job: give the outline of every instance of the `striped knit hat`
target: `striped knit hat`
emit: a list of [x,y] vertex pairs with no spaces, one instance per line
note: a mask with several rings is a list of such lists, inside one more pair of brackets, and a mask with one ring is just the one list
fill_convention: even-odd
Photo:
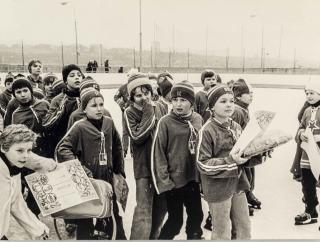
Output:
[[46,85],[50,83],[52,83],[57,79],[59,78],[55,75],[55,74],[51,72],[52,73],[48,73],[43,77],[43,81],[44,85]]
[[84,90],[80,92],[80,97],[82,110],[86,110],[85,109],[89,101],[93,98],[101,97],[104,100],[103,96],[99,91],[92,87],[88,87],[90,88],[85,88]]
[[62,80],[57,79],[53,82],[52,87],[52,91],[55,96],[61,93],[63,89],[64,89],[66,85]]
[[173,85],[172,89],[171,90],[171,96],[172,98],[181,97],[186,99],[193,105],[195,98],[194,88],[192,84],[189,82],[190,81],[184,80]]
[[228,93],[233,95],[233,93],[231,89],[227,86],[223,84],[219,84],[221,85],[217,85],[209,90],[208,93],[209,109],[212,109],[216,103],[219,98],[223,95]]
[[37,98],[38,99],[44,99],[45,97],[43,90],[39,88],[35,87],[33,90],[33,96]]
[[131,97],[131,92],[136,88],[140,86],[147,85],[151,86],[150,87],[151,90],[152,88],[151,80],[149,80],[148,76],[142,73],[135,73],[128,78],[128,82],[127,87],[128,93]]
[[85,77],[82,81],[81,81],[79,89],[80,89],[80,92],[86,88],[92,87],[97,90],[100,91],[100,87],[99,84],[90,76]]
[[253,91],[251,86],[246,80],[242,79],[239,79],[235,82],[234,83],[232,89],[233,92],[235,97],[239,97],[243,94],[248,94]]

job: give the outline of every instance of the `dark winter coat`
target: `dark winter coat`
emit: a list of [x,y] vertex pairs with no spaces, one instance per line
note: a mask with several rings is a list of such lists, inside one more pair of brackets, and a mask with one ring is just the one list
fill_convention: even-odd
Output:
[[[229,154],[241,133],[241,129],[240,125],[230,119],[227,123],[221,123],[214,118],[211,118],[201,129],[199,133],[199,139],[197,151],[197,165],[201,175],[201,181],[205,200],[209,202],[221,202],[231,197],[234,193],[248,190],[250,186],[247,178],[243,169],[244,165],[238,166],[235,161],[230,158]],[[251,166],[251,162],[255,164],[262,162],[261,158],[253,158],[246,163],[247,166]]]
[[43,119],[47,113],[49,109],[49,103],[44,100],[38,100],[34,99],[31,103],[31,105],[25,106],[20,105],[12,114],[12,124],[23,124],[25,125],[34,132],[39,135],[36,142],[36,145],[33,151],[38,155],[47,156],[47,143],[46,139],[44,135],[44,130],[42,124]]
[[153,178],[157,192],[160,193],[171,190],[175,188],[181,188],[191,181],[195,181],[198,180],[195,156],[190,153],[188,146],[188,144],[191,133],[189,122],[191,123],[197,134],[202,126],[203,121],[201,116],[198,113],[194,112],[189,116],[184,119],[172,112],[171,113],[162,117],[158,122],[152,147],[151,166],[152,166]]
[[165,107],[164,109],[163,105],[157,102],[153,102],[152,104],[147,104],[142,108],[134,103],[129,106],[124,112],[124,117],[126,124],[126,126],[132,142],[133,155],[134,169],[134,173],[135,179],[151,177],[151,160],[150,162],[151,154],[151,149],[153,137],[157,122],[160,118],[166,114]]
[[33,88],[39,88],[44,91],[44,86],[43,81],[41,76],[39,76],[38,80],[34,80],[32,76],[33,75],[28,75],[27,78],[30,82]]
[[6,89],[0,94],[0,115],[1,113],[2,117],[4,117],[8,104],[12,97],[12,92],[10,90]]
[[[103,119],[101,132],[96,127],[86,118],[80,120],[74,123],[74,124],[59,143],[56,150],[56,156],[58,161],[61,162],[77,158],[81,163],[84,166],[92,172],[93,178],[105,180],[112,183],[112,171],[116,174],[122,174],[125,178],[124,165],[122,151],[121,140],[112,119],[104,116]],[[105,142],[105,148],[107,156],[108,165],[100,165],[99,160],[99,155],[101,152],[101,147],[102,137],[101,133],[103,131]]]
[[5,113],[4,120],[4,128],[11,124],[12,124],[12,115],[14,111],[18,108],[20,104],[18,100],[17,99],[13,97],[9,102],[7,108],[7,109]]
[[236,98],[235,101],[235,109],[233,114],[231,118],[240,125],[242,129],[244,129],[249,121],[250,119],[249,114],[248,105],[242,102]]
[[[305,111],[302,118],[296,137],[296,141],[299,142],[301,133],[305,131],[307,129],[305,128],[310,128],[312,130],[313,136],[319,148],[320,148],[320,108],[319,106],[317,107],[308,107]],[[302,152],[300,163],[301,168],[310,169],[310,164],[309,159],[305,151],[303,149]],[[315,113],[315,117],[314,120],[312,120],[312,113]]]
[[210,118],[211,114],[210,109],[209,111],[209,106],[207,94],[208,93],[203,90],[198,91],[195,96],[194,110],[202,116],[204,123]]
[[69,118],[72,112],[76,110],[79,106],[80,101],[79,100],[79,93],[71,93],[67,90],[65,90],[55,97],[51,102],[49,110],[44,120],[43,125],[46,130],[46,134],[49,138],[48,139],[48,145],[52,148],[50,153],[53,158],[54,151],[56,146],[63,136],[66,134],[68,126]]

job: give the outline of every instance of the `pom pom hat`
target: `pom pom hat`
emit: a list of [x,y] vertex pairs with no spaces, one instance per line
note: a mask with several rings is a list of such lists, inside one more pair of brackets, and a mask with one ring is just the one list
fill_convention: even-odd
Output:
[[194,87],[190,82],[185,80],[186,81],[179,82],[172,86],[171,95],[172,98],[181,97],[188,100],[193,106],[195,99]]
[[131,97],[131,92],[136,88],[140,86],[147,85],[151,86],[150,87],[151,90],[152,88],[151,80],[149,80],[148,76],[141,73],[134,73],[136,74],[132,74],[128,79],[128,82],[127,87],[128,93]]
[[208,93],[209,108],[212,109],[216,103],[219,98],[223,95],[229,93],[229,94],[233,94],[232,90],[227,86],[223,84],[219,85],[218,85],[210,89]]
[[93,98],[101,97],[104,101],[103,95],[98,91],[92,87],[91,87],[84,89],[80,94],[81,106],[84,111],[89,101]]
[[305,87],[305,90],[311,90],[318,93],[320,96],[320,79],[312,77],[311,76]]

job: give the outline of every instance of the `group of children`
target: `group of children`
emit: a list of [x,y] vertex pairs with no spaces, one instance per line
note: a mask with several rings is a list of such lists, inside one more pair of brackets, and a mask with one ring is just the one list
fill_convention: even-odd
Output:
[[[15,207],[5,206],[6,216],[0,223],[0,237],[5,236],[9,228],[3,225],[10,213],[20,221],[34,238],[47,234],[47,227],[38,221],[39,210],[23,177],[33,171],[23,166],[25,160],[30,158],[31,149],[36,155],[54,159],[59,162],[75,159],[79,160],[89,177],[106,181],[113,185],[113,175],[119,175],[125,178],[124,159],[129,149],[133,158],[133,167],[136,189],[136,201],[131,228],[130,239],[172,239],[179,234],[183,224],[184,207],[187,215],[185,231],[188,239],[202,239],[202,228],[203,212],[201,200],[202,194],[210,210],[206,228],[212,230],[212,239],[251,239],[251,228],[249,216],[250,207],[260,208],[261,203],[253,194],[255,175],[254,166],[261,163],[268,154],[264,153],[253,157],[243,157],[239,150],[231,150],[249,120],[248,107],[252,101],[252,88],[243,78],[233,82],[231,88],[221,83],[221,78],[212,70],[205,70],[201,75],[203,89],[196,94],[193,85],[188,81],[175,82],[171,74],[167,72],[161,73],[157,76],[136,72],[129,73],[127,83],[120,88],[114,98],[121,108],[123,119],[123,133],[122,142],[109,111],[104,108],[104,98],[96,81],[90,77],[85,77],[77,65],[68,65],[63,68],[61,81],[52,73],[40,78],[42,63],[38,60],[32,60],[29,65],[30,76],[8,74],[5,80],[5,89],[0,95],[0,105],[4,120],[4,130],[0,137],[1,153],[1,169],[8,184],[14,182],[17,186],[9,194],[11,199],[21,206],[23,193],[27,204],[33,215],[28,211],[17,215]],[[110,218],[65,220],[67,230],[71,232],[76,229],[76,239],[94,239],[96,234],[106,239],[111,238],[110,227],[116,227],[116,239],[127,239],[114,192],[113,212],[115,216],[115,225]],[[314,220],[318,215],[315,208],[318,203],[315,189],[316,179],[311,179],[310,167],[302,153],[302,181],[306,211],[295,220]],[[317,108],[320,101],[320,87],[316,86],[305,90],[311,107],[304,112],[297,137],[301,140],[305,140],[304,129],[318,122]],[[15,151],[22,150],[28,154],[17,163],[7,151],[16,144],[26,146]],[[20,195],[18,183],[21,173],[23,190]],[[42,228],[42,233],[31,229],[35,225]],[[8,138],[11,143],[5,147],[4,144]],[[2,205],[9,202],[0,200]]]

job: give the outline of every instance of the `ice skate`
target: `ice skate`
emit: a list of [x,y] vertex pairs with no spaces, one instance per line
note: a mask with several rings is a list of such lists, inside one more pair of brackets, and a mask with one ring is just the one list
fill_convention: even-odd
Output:
[[204,228],[210,231],[212,231],[212,217],[209,211],[208,214],[208,218],[207,216],[206,222],[204,226]]
[[247,193],[246,192],[247,198],[247,199],[249,206],[255,209],[261,209],[261,203],[254,195],[251,191]]
[[295,219],[295,225],[303,225],[312,224],[317,222],[318,214],[315,209],[312,213],[309,213],[305,212],[296,216]]

